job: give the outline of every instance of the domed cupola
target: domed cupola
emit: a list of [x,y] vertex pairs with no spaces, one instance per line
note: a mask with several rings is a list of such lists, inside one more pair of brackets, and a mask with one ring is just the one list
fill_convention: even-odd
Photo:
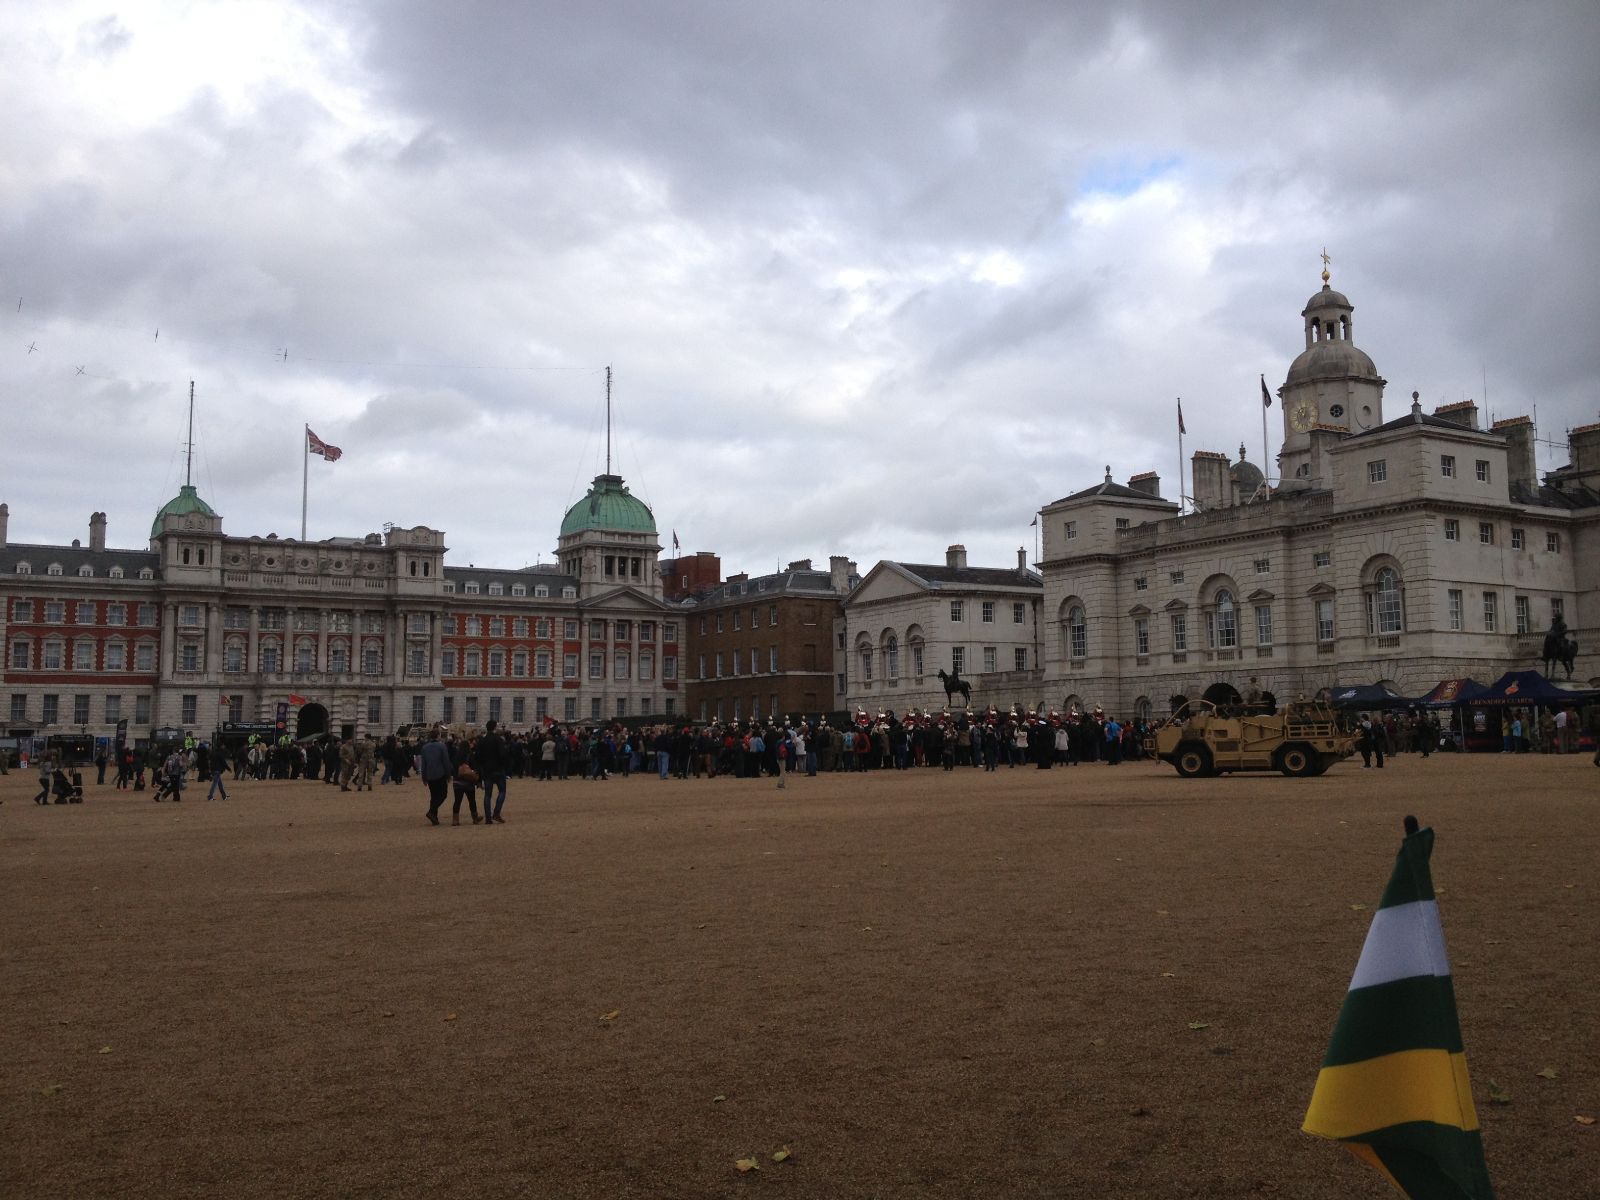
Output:
[[1284,423],[1284,439],[1279,461],[1281,482],[1289,486],[1327,486],[1321,464],[1311,462],[1311,433],[1314,428],[1348,436],[1382,424],[1382,395],[1386,381],[1381,378],[1372,359],[1353,343],[1353,305],[1343,293],[1331,288],[1327,254],[1323,254],[1322,288],[1311,296],[1302,310],[1305,347],[1290,365],[1284,384],[1278,389]]
[[659,598],[661,587],[658,568],[659,543],[656,524],[649,506],[631,494],[620,476],[607,473],[596,476],[587,494],[568,510],[561,525],[557,554],[564,573],[574,578],[581,598],[615,587],[634,587]]

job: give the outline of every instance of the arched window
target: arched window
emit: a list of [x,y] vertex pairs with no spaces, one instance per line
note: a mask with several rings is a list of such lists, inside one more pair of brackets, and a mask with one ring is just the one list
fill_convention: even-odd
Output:
[[897,680],[899,676],[898,647],[898,640],[895,634],[891,633],[887,636],[883,649],[884,661],[884,679],[889,680]]
[[31,575],[32,571],[31,564],[26,561],[20,561],[16,564],[15,571],[16,575]]
[[124,569],[120,566],[112,566],[109,570],[108,574],[111,579],[120,579],[124,578]]
[[1369,634],[1382,636],[1402,633],[1405,625],[1404,592],[1398,570],[1391,566],[1383,566],[1374,574],[1372,583],[1367,590],[1367,613]]
[[57,577],[62,576],[63,569],[60,563],[50,563],[47,568],[47,575]]
[[79,566],[77,573],[78,577],[83,578],[88,578],[93,577],[94,573],[93,567],[87,564]]
[[864,643],[859,648],[859,652],[861,664],[861,678],[864,683],[870,683],[873,679],[873,652],[871,646]]
[[1150,699],[1146,696],[1139,696],[1134,703],[1134,716],[1137,721],[1148,723],[1152,717],[1152,705]]
[[1069,657],[1076,659],[1086,658],[1087,653],[1087,626],[1085,609],[1080,605],[1074,605],[1068,610],[1067,623]]
[[1211,610],[1206,613],[1208,641],[1210,649],[1232,649],[1237,647],[1237,613],[1235,601],[1231,591],[1225,588],[1216,593]]

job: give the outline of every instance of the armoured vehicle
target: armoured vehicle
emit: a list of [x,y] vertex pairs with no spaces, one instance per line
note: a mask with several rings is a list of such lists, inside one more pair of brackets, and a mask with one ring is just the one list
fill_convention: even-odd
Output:
[[1279,771],[1286,776],[1318,776],[1354,751],[1354,738],[1340,729],[1334,709],[1319,702],[1295,702],[1276,713],[1253,711],[1246,706],[1214,706],[1202,701],[1184,706],[1147,738],[1147,750],[1186,777],[1211,776],[1233,771]]

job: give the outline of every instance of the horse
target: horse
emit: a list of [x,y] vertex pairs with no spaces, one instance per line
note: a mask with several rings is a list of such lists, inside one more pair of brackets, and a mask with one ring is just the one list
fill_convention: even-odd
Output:
[[1547,678],[1553,674],[1553,665],[1558,663],[1565,668],[1567,680],[1571,680],[1578,648],[1575,640],[1553,630],[1545,636],[1541,655]]
[[961,680],[958,672],[947,673],[941,669],[938,674],[946,693],[946,701],[947,707],[951,702],[951,698],[958,693],[962,695],[965,706],[970,706],[971,686],[968,682]]

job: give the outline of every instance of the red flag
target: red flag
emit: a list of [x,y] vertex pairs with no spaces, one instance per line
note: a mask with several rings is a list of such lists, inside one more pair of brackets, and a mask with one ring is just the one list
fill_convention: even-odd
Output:
[[1181,405],[1181,397],[1177,403],[1178,425],[1180,435],[1186,434],[1186,428],[1184,423]]
[[307,440],[307,449],[310,454],[318,455],[330,462],[338,460],[342,454],[342,450],[338,447],[327,444],[306,426]]
[[290,694],[287,699],[289,704],[297,706],[303,706],[308,702],[305,698],[298,695]]

